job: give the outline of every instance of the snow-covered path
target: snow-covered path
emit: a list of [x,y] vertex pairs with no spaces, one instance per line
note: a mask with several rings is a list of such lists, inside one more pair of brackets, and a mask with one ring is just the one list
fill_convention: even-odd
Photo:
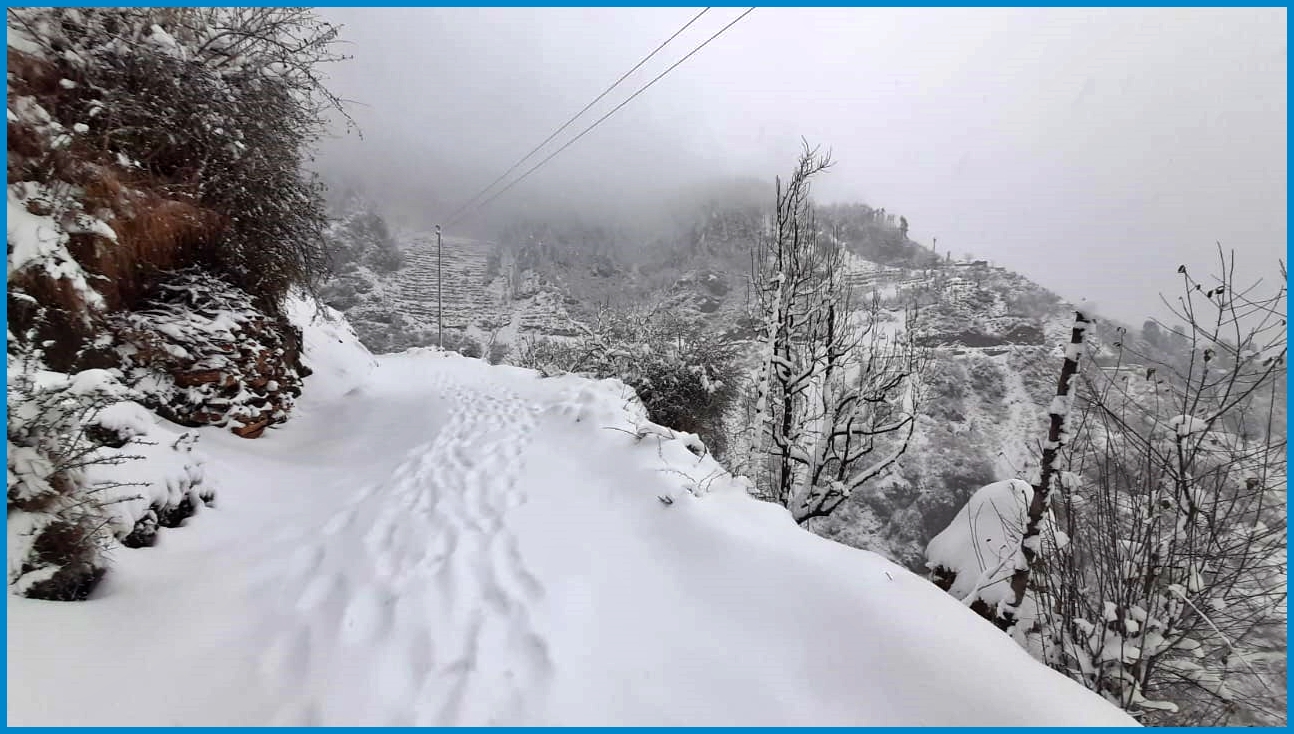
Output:
[[[374,422],[406,429],[388,434],[379,446],[367,445],[368,458],[384,457],[377,467],[357,456],[342,458],[315,489],[329,498],[327,518],[289,526],[260,552],[258,593],[280,611],[263,620],[264,656],[260,662],[265,686],[277,690],[281,723],[345,722],[357,709],[366,712],[360,723],[409,725],[510,722],[521,719],[533,692],[539,690],[551,667],[545,643],[529,617],[543,590],[523,562],[510,514],[526,500],[518,481],[535,422],[532,407],[509,393],[490,394],[447,379],[447,370],[427,375],[428,401],[410,401],[399,395],[352,394],[345,399]],[[357,417],[329,423],[343,431],[381,429]],[[345,468],[369,466],[357,475]],[[425,433],[408,429],[422,424]]]
[[154,550],[118,550],[115,567],[92,602],[76,605],[9,600],[9,724],[356,725],[558,724],[572,725],[1127,724],[1132,720],[1075,684],[1029,660],[1023,651],[933,586],[878,557],[816,538],[795,527],[783,510],[754,501],[710,459],[693,456],[683,441],[633,437],[633,411],[615,383],[539,378],[532,372],[424,352],[383,358],[369,375],[363,359],[319,368],[318,387],[289,425],[250,443],[213,430],[203,438],[220,494],[217,510],[198,514],[183,530],[166,531]]

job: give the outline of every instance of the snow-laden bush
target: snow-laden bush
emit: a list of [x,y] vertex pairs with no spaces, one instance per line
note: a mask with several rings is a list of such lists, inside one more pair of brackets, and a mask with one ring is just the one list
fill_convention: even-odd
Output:
[[69,375],[42,370],[30,354],[16,356],[11,353],[8,360],[7,478],[9,557],[7,581],[14,593],[33,598],[56,600],[78,600],[86,597],[104,574],[109,536],[103,503],[86,477],[86,468],[98,446],[87,433],[87,424],[99,411],[121,399],[123,388],[106,371],[95,370]]
[[1200,282],[1184,269],[1173,328],[1182,332],[1184,362],[1160,350],[1143,354],[1133,340],[1114,339],[1105,361],[1087,373],[1056,512],[1072,541],[1072,553],[1045,553],[1035,591],[1038,618],[1027,641],[1037,656],[1150,723],[1173,725],[1284,725],[1287,571],[1287,442],[1284,416],[1287,342],[1284,267],[1275,285],[1236,283],[1232,259],[1224,256],[1214,275]]
[[7,583],[13,593],[31,598],[66,601],[85,599],[108,568],[108,552],[117,541],[132,547],[151,545],[158,526],[173,527],[215,498],[202,473],[202,457],[194,449],[195,437],[156,426],[157,419],[130,399],[136,396],[109,371],[94,368],[69,375],[44,369],[39,352],[10,337],[8,358],[7,477],[8,555]]
[[739,394],[736,346],[699,323],[671,311],[615,311],[603,309],[590,326],[579,325],[582,335],[571,340],[528,340],[515,347],[509,362],[551,374],[567,372],[586,374],[601,378],[616,378],[633,388],[646,408],[651,421],[670,428],[699,435],[709,449],[722,457],[728,444],[724,416]]
[[[1284,268],[1275,287],[1236,286],[1232,260],[1223,257],[1219,274],[1200,284],[1182,267],[1183,286],[1173,330],[1187,346],[1178,354],[1143,350],[1118,327],[1084,349],[1076,343],[1065,349],[1066,364],[1082,355],[1089,363],[1076,396],[1052,401],[1053,430],[1044,446],[1042,475],[983,488],[928,548],[934,580],[1010,632],[1029,652],[1152,725],[1280,725],[1285,723],[1287,556],[1285,395],[1287,342]],[[1010,625],[995,611],[1019,604]],[[1056,452],[1048,482],[1046,451]],[[1027,524],[1021,511],[1027,501],[1032,517]],[[1029,525],[1041,526],[1038,536],[1024,533]],[[1027,386],[1037,381],[1020,365]]]
[[[9,8],[10,58],[15,60],[24,101],[39,102],[50,122],[68,133],[23,147],[35,130],[30,123],[20,126],[18,144],[11,139],[10,178],[84,187],[79,197],[128,221],[153,212],[163,204],[188,207],[127,238],[140,259],[163,258],[172,266],[200,264],[224,276],[256,298],[262,308],[274,312],[291,286],[312,284],[326,269],[321,237],[326,218],[319,182],[305,170],[306,155],[341,102],[322,86],[319,65],[342,58],[334,51],[338,30],[304,8]],[[204,224],[178,240],[173,232],[197,219]],[[147,271],[116,273],[125,280],[147,279]]]
[[91,419],[89,431],[102,445],[95,453],[96,458],[110,459],[126,451],[135,461],[96,461],[86,468],[90,484],[104,493],[104,505],[112,535],[126,547],[135,548],[153,546],[159,528],[176,528],[201,508],[214,504],[215,492],[205,473],[205,455],[197,449],[198,436],[195,432],[181,430],[162,421],[136,401],[123,401],[102,409]]
[[[1021,559],[1021,544],[1028,521],[1028,508],[1033,496],[1033,486],[1022,480],[1015,479],[991,483],[976,491],[944,530],[934,537],[927,546],[927,565],[936,584],[988,619],[998,606],[1009,602],[1012,593],[1009,581]],[[1053,518],[1049,517],[1043,528],[1042,536],[1051,547],[1062,549],[1068,544],[1068,537],[1056,530]]]
[[966,372],[971,392],[977,396],[988,409],[1003,408],[1006,395],[1006,373],[994,359],[980,354],[969,354],[966,361]]

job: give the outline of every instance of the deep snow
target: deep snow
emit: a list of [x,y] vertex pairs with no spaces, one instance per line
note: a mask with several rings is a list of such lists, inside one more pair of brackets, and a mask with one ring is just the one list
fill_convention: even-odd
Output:
[[307,331],[307,357],[315,373],[291,422],[251,442],[214,429],[201,432],[207,474],[219,491],[217,507],[162,535],[155,549],[116,550],[114,567],[92,601],[74,605],[9,598],[9,725],[509,724],[618,725],[1132,725],[1134,721],[1099,697],[1031,659],[1024,650],[932,584],[875,555],[824,540],[798,528],[783,509],[756,501],[712,460],[689,451],[695,441],[650,428],[620,383],[551,377],[426,350],[373,359],[343,326],[317,323]]

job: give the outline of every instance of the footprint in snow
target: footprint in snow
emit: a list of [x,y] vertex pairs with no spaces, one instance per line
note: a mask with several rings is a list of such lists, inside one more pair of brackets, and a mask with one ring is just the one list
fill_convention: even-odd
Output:
[[299,597],[295,606],[298,611],[309,612],[319,608],[324,602],[344,585],[344,581],[338,576],[333,574],[322,574],[312,577]]
[[380,636],[384,629],[388,628],[394,612],[394,598],[386,592],[371,587],[358,590],[347,603],[340,622],[340,637],[343,642],[352,645],[371,641]]

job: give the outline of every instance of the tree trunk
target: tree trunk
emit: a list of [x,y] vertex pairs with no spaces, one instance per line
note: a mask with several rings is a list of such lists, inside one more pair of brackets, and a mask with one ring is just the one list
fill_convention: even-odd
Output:
[[994,623],[1006,632],[1016,623],[1018,610],[1024,599],[1031,570],[1041,551],[1040,533],[1050,505],[1050,492],[1056,478],[1056,461],[1060,447],[1065,443],[1065,426],[1072,400],[1071,396],[1072,380],[1078,371],[1078,364],[1086,331],[1092,321],[1081,311],[1076,311],[1074,324],[1057,385],[1056,397],[1049,408],[1050,420],[1048,439],[1043,448],[1038,483],[1033,486],[1033,495],[1028,510],[1027,522],[1021,541],[1021,552],[1010,580],[1011,598],[997,612]]

